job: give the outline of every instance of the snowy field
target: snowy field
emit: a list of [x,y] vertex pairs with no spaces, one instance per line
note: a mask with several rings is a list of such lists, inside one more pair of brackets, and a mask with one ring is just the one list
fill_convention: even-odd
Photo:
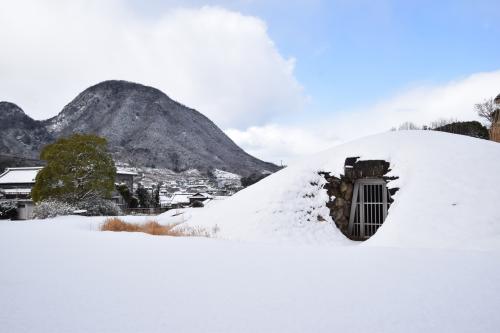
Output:
[[[0,332],[498,332],[500,325],[500,221],[500,144],[439,133],[389,133],[340,146],[287,168],[226,200],[213,203],[204,208],[168,212],[156,218],[161,223],[180,222],[209,229],[218,226],[216,238],[178,238],[132,233],[99,232],[99,226],[105,219],[70,216],[40,221],[0,221]],[[362,243],[347,241],[328,221],[320,222],[312,217],[326,214],[323,203],[327,199],[316,171],[341,172],[345,157],[355,155],[365,159],[380,158],[390,160],[394,174],[400,177],[393,185],[401,188],[383,226],[369,241]],[[144,222],[146,217],[122,217],[129,222]]]
[[[498,332],[500,300],[500,251],[440,250],[358,246],[294,246],[195,238],[176,238],[141,234],[102,232],[95,231],[102,218],[61,217],[52,221],[0,222],[0,331],[5,332],[361,332]],[[126,220],[139,220],[144,218],[133,217]]]

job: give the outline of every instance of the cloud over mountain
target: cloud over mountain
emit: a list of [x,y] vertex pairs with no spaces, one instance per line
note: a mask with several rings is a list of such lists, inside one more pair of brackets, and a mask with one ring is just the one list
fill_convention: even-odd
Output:
[[33,118],[42,119],[54,115],[79,92],[93,83],[111,79],[122,79],[144,83],[158,88],[182,102],[199,110],[222,127],[245,127],[263,123],[271,116],[300,110],[306,99],[301,86],[294,76],[294,59],[283,56],[268,35],[266,25],[261,19],[218,7],[184,8],[172,8],[153,19],[138,16],[122,1],[49,1],[20,0],[0,3],[0,38],[2,45],[0,56],[0,100],[17,101]]

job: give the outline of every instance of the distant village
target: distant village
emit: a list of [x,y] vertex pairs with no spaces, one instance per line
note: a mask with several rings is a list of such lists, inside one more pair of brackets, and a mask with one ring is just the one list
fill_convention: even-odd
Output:
[[[169,209],[189,206],[193,206],[201,207],[211,200],[218,199],[223,199],[234,194],[243,188],[240,176],[232,173],[216,169],[210,172],[208,177],[197,170],[190,170],[179,173],[166,169],[142,168],[132,168],[122,167],[117,170],[117,182],[127,183],[128,185],[133,184],[135,194],[139,188],[143,188],[153,200],[152,206]],[[119,202],[117,203],[123,207],[125,203]]]
[[[157,214],[173,208],[192,207],[202,207],[212,200],[222,200],[226,197],[230,196],[242,189],[241,177],[235,174],[216,169],[210,172],[208,177],[197,170],[193,170],[177,173],[167,169],[135,168],[123,165],[117,167],[115,181],[116,190],[112,194],[112,201],[118,205],[122,211],[128,214]],[[33,210],[34,204],[31,197],[31,193],[38,173],[43,167],[19,167],[7,168],[0,176],[0,200],[5,204],[9,204],[16,213],[11,218],[23,220],[33,218]],[[138,199],[135,203],[126,200],[126,196],[119,192],[120,187],[125,188],[131,192],[131,196]]]

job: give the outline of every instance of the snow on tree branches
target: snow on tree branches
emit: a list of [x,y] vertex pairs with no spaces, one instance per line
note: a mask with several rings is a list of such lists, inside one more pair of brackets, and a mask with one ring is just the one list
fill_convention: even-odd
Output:
[[33,201],[38,202],[42,200],[52,199],[74,204],[79,202],[105,198],[109,198],[114,188],[116,169],[111,156],[106,150],[107,146],[106,139],[93,135],[74,134],[70,137],[58,139],[55,143],[45,146],[41,152],[40,159],[47,161],[47,165],[38,173],[32,193]]

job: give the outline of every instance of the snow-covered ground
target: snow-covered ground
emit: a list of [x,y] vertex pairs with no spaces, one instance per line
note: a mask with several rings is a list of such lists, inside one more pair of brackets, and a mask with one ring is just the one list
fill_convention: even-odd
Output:
[[[500,251],[444,250],[357,246],[334,247],[328,246],[296,246],[197,238],[175,238],[142,234],[102,232],[95,231],[103,218],[60,217],[53,220],[20,222],[0,222],[0,332],[497,332],[500,322],[497,312],[500,307]],[[126,217],[132,221],[142,221],[144,217]]]
[[[169,212],[156,218],[162,223],[182,222],[207,228],[219,227],[217,238],[176,238],[135,233],[98,232],[102,217],[89,218],[73,216],[39,221],[0,221],[0,332],[497,332],[500,325],[500,233],[499,188],[500,144],[439,133],[385,133],[338,147],[277,173],[223,201],[214,201],[205,208]],[[373,238],[362,244],[348,241],[328,222],[317,222],[317,214],[324,216],[325,193],[321,189],[321,179],[315,175],[318,170],[341,172],[345,156],[390,159],[400,191],[385,223]],[[123,217],[130,222],[143,222],[147,217]]]

